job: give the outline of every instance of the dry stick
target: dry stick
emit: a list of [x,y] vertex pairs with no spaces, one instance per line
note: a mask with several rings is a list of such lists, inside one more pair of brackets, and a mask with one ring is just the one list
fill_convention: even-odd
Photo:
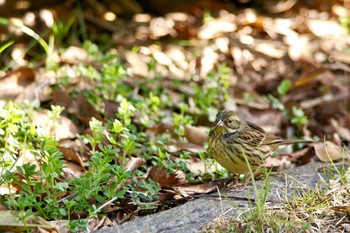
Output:
[[[247,201],[256,202],[256,199],[254,198],[248,198],[239,196],[229,195],[208,194],[207,194],[193,194],[195,195],[190,195],[186,197],[184,197],[177,199],[171,201],[174,202],[179,202],[185,200],[191,199],[191,198],[195,199],[202,198],[219,198],[221,199],[223,197],[231,199],[243,201]],[[283,203],[287,203],[286,201],[275,199],[267,199],[266,202],[274,203],[279,204]]]

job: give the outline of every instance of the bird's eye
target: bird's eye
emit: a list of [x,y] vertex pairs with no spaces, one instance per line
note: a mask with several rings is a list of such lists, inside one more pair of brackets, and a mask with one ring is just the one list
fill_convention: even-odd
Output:
[[228,123],[231,124],[233,123],[233,120],[228,120]]

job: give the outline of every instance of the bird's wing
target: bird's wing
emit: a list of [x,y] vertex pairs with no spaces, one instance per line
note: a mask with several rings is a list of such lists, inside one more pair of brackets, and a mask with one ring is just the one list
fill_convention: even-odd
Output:
[[262,128],[251,122],[247,122],[246,128],[244,130],[244,135],[243,133],[239,135],[240,138],[249,145],[258,147],[259,146],[265,141],[265,137],[266,133]]
[[275,144],[279,144],[283,142],[283,139],[280,138],[272,134],[266,134],[266,137],[263,143],[263,144],[268,145]]

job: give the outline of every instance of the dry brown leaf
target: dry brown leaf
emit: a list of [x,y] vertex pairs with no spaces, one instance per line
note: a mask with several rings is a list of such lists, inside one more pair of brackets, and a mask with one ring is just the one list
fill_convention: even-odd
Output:
[[305,85],[316,80],[322,74],[328,70],[324,68],[317,68],[319,69],[315,69],[313,72],[306,74],[302,75],[295,83],[296,88],[297,87],[300,86]]
[[163,202],[173,199],[176,194],[173,190],[162,190],[165,191],[157,194],[159,197],[157,201],[157,202],[161,203],[165,203]]
[[219,55],[217,51],[213,50],[215,49],[211,47],[205,47],[202,51],[200,65],[201,63],[200,76],[200,77],[204,78],[209,72],[213,70],[214,66],[218,63],[219,59]]
[[33,114],[32,119],[33,123],[45,130],[45,133],[48,135],[54,136],[57,141],[64,139],[70,138],[71,139],[76,137],[79,132],[79,131],[76,125],[68,118],[62,115],[57,117],[54,121],[50,120],[50,118],[48,115],[49,110],[40,110],[42,111],[37,111]]
[[121,210],[123,208],[119,206],[118,206],[113,203],[109,203],[109,204],[103,207],[103,213],[109,213],[113,212],[117,210]]
[[170,47],[166,52],[166,54],[179,68],[183,70],[187,70],[189,66],[189,64],[186,58],[186,57],[184,49],[178,46],[170,46]]
[[88,60],[88,53],[82,48],[74,46],[70,46],[66,51],[65,50],[61,56],[61,61],[70,64],[79,64],[83,62]]
[[167,66],[173,65],[173,63],[171,59],[164,53],[162,51],[156,50],[152,50],[152,47],[150,47],[151,50],[155,60],[160,64]]
[[[20,155],[16,163],[16,166],[22,166],[27,163],[31,164],[32,165],[36,165],[36,169],[40,169],[40,167],[38,163],[37,159],[34,155],[32,150],[26,149],[24,149],[19,153]],[[36,152],[38,152],[37,150]]]
[[198,126],[194,126],[188,125],[186,126],[185,127],[185,136],[188,141],[189,142],[198,145],[203,146],[208,139],[208,135],[209,129],[206,127]]
[[320,37],[333,37],[334,39],[341,36],[346,34],[345,28],[341,26],[338,22],[330,20],[322,20],[314,19],[312,20],[308,20],[307,26],[308,26],[311,32]]
[[134,75],[138,75],[141,76],[146,77],[150,75],[150,73],[148,69],[147,64],[151,61],[151,57],[147,55],[139,54],[132,52],[126,52],[125,55],[125,57],[127,61],[131,67],[131,70]]
[[176,104],[181,102],[182,100],[182,96],[179,92],[171,91],[173,90],[168,90],[168,94],[170,98],[169,98],[172,102],[174,105],[175,107]]
[[107,118],[115,118],[117,113],[118,113],[119,103],[112,101],[107,100],[103,100],[104,107],[105,113]]
[[99,229],[103,227],[110,227],[116,225],[106,216],[102,216],[104,217],[96,218],[91,218],[89,221],[89,226],[90,232],[95,232]]
[[121,210],[117,212],[115,220],[116,220],[117,224],[119,224],[119,225],[123,223],[132,219],[136,213],[134,211],[126,212],[122,210]]
[[[2,196],[10,194],[16,195],[14,194],[16,193],[18,189],[12,186],[9,186],[9,184],[4,182],[0,184],[0,196]],[[1,211],[1,207],[0,209]]]
[[175,187],[175,191],[176,191],[183,196],[187,197],[188,196],[195,194],[204,194],[212,192],[227,186],[227,184],[233,181],[234,179],[233,177],[230,177],[226,178],[218,180],[214,180],[206,184],[202,184],[183,186],[179,186]]
[[321,161],[326,162],[337,160],[342,158],[346,158],[346,152],[344,151],[337,145],[332,142],[328,141],[324,142],[319,142],[314,144],[314,146],[315,152],[317,156]]
[[312,161],[315,157],[315,152],[313,147],[309,147],[296,151],[290,155],[288,156],[291,162],[296,163],[294,164],[301,165],[306,164]]
[[168,151],[172,153],[176,153],[184,150],[187,151],[194,153],[201,153],[205,152],[205,150],[203,146],[199,146],[195,144],[191,143],[186,143],[179,141],[175,144],[177,145],[171,145],[168,147]]
[[[248,90],[249,94],[249,98],[251,98],[251,100],[247,101],[245,95],[246,93],[247,95],[247,90],[243,90],[242,88],[238,87],[234,87],[233,86],[235,95],[234,98],[234,103],[236,103],[242,106],[246,106],[250,108],[262,110],[266,110],[270,109],[270,105],[266,98],[265,98],[260,94],[254,90]],[[236,111],[235,109],[232,110]],[[244,86],[249,86],[247,85],[246,85]]]
[[350,130],[347,128],[340,126],[336,120],[332,118],[331,121],[332,126],[333,126],[338,134],[343,138],[350,142]]
[[274,171],[278,171],[292,167],[291,166],[291,162],[288,156],[279,156],[277,157],[271,157],[267,158],[265,162],[265,166],[268,168],[272,168]]
[[88,102],[83,95],[80,95],[73,101],[72,108],[78,119],[82,122],[87,125],[89,125],[90,120],[94,117],[95,118],[98,120],[102,121],[102,117],[100,113],[95,109],[93,105]]
[[276,46],[276,43],[274,43],[265,41],[260,43],[259,43],[255,46],[256,50],[266,55],[267,56],[277,59],[279,59],[283,57],[287,52],[286,49],[281,49],[280,46]]
[[191,158],[191,159],[186,160],[186,166],[193,175],[202,175],[208,173],[215,172],[216,170],[220,170],[225,168],[220,167],[222,166],[216,163],[216,162],[214,163],[211,159],[207,159],[207,161],[197,160],[197,161]]
[[77,164],[69,161],[64,161],[64,164],[65,166],[62,171],[66,179],[71,178],[77,178],[81,176],[85,173],[80,165]]
[[53,103],[54,105],[58,105],[64,107],[64,108],[69,110],[69,108],[71,105],[73,100],[72,98],[67,91],[63,90],[58,90],[53,93]]
[[44,219],[42,217],[33,215],[30,216],[25,219],[25,223],[22,221],[18,220],[16,216],[18,216],[19,212],[18,211],[8,210],[3,210],[1,211],[0,212],[0,231],[3,232],[24,232],[27,230],[33,230],[39,228],[37,227],[44,229],[49,232],[58,232],[58,229],[57,229]]
[[142,166],[146,164],[146,162],[143,158],[135,157],[137,158],[133,157],[127,161],[125,165],[125,167],[124,165],[126,171],[133,171]]
[[148,178],[150,178],[155,181],[159,183],[161,187],[171,187],[175,185],[179,185],[185,182],[184,179],[179,177],[178,174],[172,173],[174,174],[168,174],[165,169],[165,168],[159,165],[152,167],[148,174]]
[[[14,166],[7,172],[14,172],[20,179],[21,181],[24,177],[22,175],[17,172],[16,167],[21,167],[25,164],[35,165],[35,169],[36,171],[40,170],[40,167],[38,163],[38,159],[34,156],[33,151],[32,151],[28,149],[23,149],[23,150],[19,152],[19,157],[17,161],[16,162],[15,166]],[[6,186],[4,182],[0,186],[0,193],[3,194],[7,194],[15,192],[15,190],[22,190],[22,188],[18,185],[12,185],[9,189],[9,187],[6,183]],[[2,173],[4,172],[2,167],[0,167],[0,172]]]
[[68,233],[70,232],[67,226],[67,220],[53,220],[55,221],[50,221],[50,224],[54,226],[57,231],[57,232],[62,233]]
[[29,68],[20,68],[8,74],[2,79],[0,81],[0,98],[2,99],[11,98],[15,98],[22,93],[25,89],[25,87],[29,85],[35,81],[35,73],[33,69]]
[[340,51],[331,51],[330,54],[329,59],[332,60],[345,63],[350,64],[350,57],[348,52]]
[[182,195],[182,196],[187,197],[194,194],[200,194],[209,193],[217,190],[216,186],[208,184],[203,184],[188,186],[184,186],[176,187],[175,190],[177,192]]
[[201,39],[205,40],[212,39],[224,33],[231,32],[235,31],[237,28],[236,24],[234,24],[234,23],[222,20],[216,20],[208,23],[203,26],[202,27],[198,33],[198,38]]
[[85,173],[86,171],[86,170],[83,162],[80,156],[77,152],[74,151],[74,149],[67,147],[62,146],[58,146],[59,151],[62,153],[63,157],[69,161],[72,161],[78,164],[82,168]]

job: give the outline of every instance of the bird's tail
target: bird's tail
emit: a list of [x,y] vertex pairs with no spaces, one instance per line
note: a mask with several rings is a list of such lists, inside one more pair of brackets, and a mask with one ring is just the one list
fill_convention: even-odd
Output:
[[265,145],[278,145],[276,146],[288,145],[298,143],[309,143],[314,142],[310,140],[298,139],[290,139],[286,140],[278,139],[276,140],[275,140]]

